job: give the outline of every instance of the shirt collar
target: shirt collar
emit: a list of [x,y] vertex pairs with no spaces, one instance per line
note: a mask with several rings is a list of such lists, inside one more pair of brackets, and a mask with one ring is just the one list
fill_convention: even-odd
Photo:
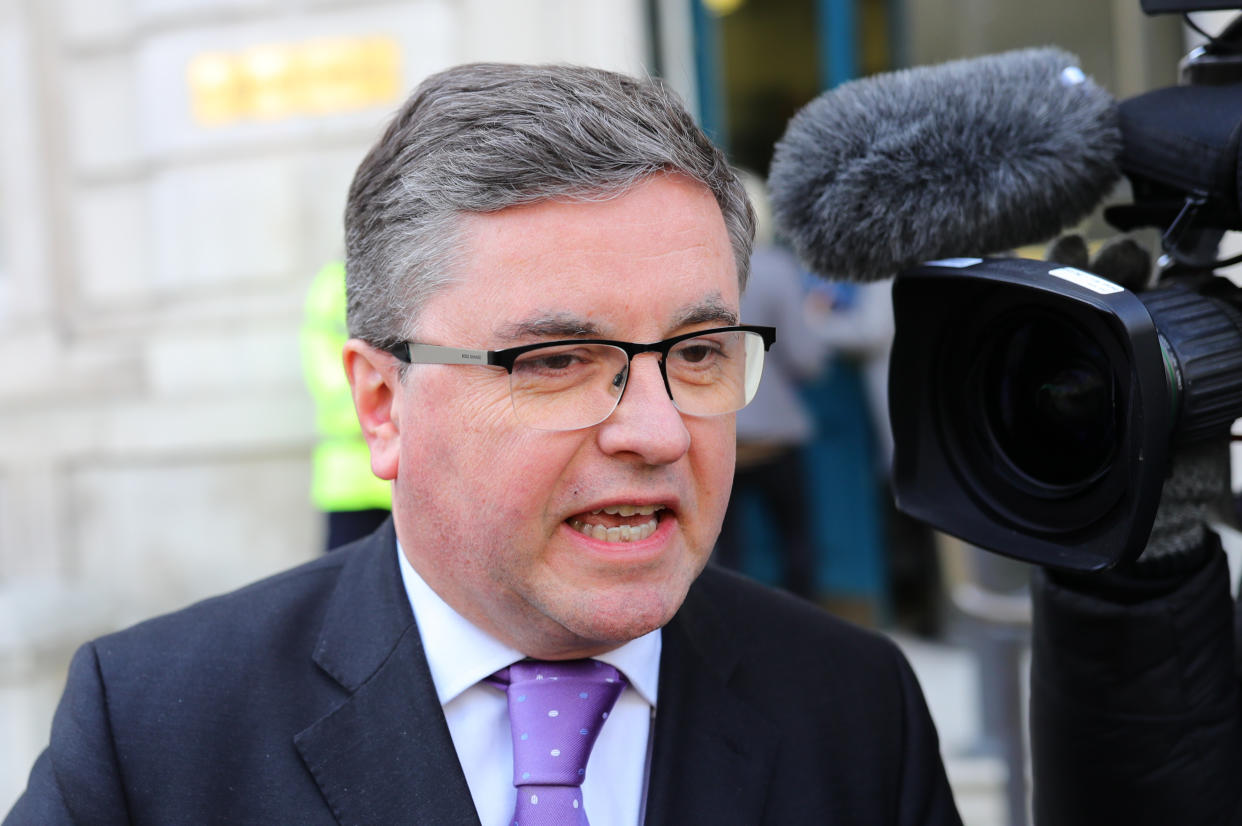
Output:
[[[408,561],[398,541],[397,552],[404,587],[421,634],[423,647],[440,703],[445,705],[469,688],[494,673],[524,658],[525,654],[497,640],[468,621],[449,605],[429,586]],[[661,629],[656,630],[594,658],[614,666],[625,675],[629,683],[650,706],[656,707],[660,655],[662,646]]]

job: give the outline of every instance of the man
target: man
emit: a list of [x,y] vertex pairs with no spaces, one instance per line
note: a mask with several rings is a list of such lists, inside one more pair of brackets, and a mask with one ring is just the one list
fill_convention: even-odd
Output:
[[[674,97],[656,83],[581,68],[471,65],[432,76],[414,93],[357,171],[346,214],[350,339],[344,359],[375,474],[393,482],[393,522],[366,539],[291,572],[84,646],[75,659],[49,745],[8,823],[526,824],[550,801],[598,826],[613,824],[958,824],[932,725],[915,678],[895,646],[791,598],[705,566],[721,524],[733,470],[734,412],[753,395],[770,329],[734,329],[753,235],[753,214],[737,179]],[[573,736],[599,737],[576,773],[580,787],[525,766],[527,744],[598,689],[609,698]],[[545,668],[583,690],[551,708],[534,702],[558,682]],[[567,757],[558,746],[537,756],[553,763]]]

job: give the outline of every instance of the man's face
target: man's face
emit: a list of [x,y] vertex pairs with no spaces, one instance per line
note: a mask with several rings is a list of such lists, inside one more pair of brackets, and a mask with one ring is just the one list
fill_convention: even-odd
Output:
[[[728,500],[734,465],[734,416],[695,418],[679,414],[664,388],[655,353],[636,357],[620,404],[607,420],[586,429],[564,432],[537,431],[515,420],[505,371],[481,366],[412,365],[393,397],[392,417],[399,432],[394,507],[398,536],[413,566],[446,601],[471,621],[527,654],[545,658],[584,656],[602,652],[663,625],[672,617],[712,551]],[[698,329],[737,323],[739,292],[735,263],[720,210],[707,188],[679,176],[651,177],[620,197],[598,202],[546,202],[468,218],[467,246],[458,282],[432,298],[419,318],[419,341],[453,347],[495,349],[580,336],[647,343]],[[603,528],[631,525],[630,541],[609,540]]]

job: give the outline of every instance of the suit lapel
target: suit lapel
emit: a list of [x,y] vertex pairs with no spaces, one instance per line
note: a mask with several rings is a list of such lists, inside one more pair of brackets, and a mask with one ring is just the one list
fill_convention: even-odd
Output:
[[730,679],[737,666],[738,654],[727,628],[712,604],[693,587],[681,610],[663,631],[659,696],[645,826],[716,822],[761,823],[769,774],[776,757],[778,736],[763,716],[730,688]]
[[340,824],[448,824],[452,826],[480,826],[433,684],[396,561],[395,535],[390,523],[365,542],[346,563],[328,609],[314,659],[322,670],[350,693],[346,701],[295,737],[296,745]]

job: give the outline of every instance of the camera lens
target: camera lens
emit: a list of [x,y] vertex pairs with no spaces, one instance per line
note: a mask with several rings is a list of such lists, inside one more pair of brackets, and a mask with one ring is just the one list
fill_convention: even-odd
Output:
[[1014,471],[1038,484],[1060,488],[1079,486],[1091,482],[1107,469],[1117,449],[1117,385],[1109,361],[1101,347],[1078,327],[1062,319],[1042,313],[1017,313],[998,324],[999,332],[985,356],[983,414],[993,445]]

